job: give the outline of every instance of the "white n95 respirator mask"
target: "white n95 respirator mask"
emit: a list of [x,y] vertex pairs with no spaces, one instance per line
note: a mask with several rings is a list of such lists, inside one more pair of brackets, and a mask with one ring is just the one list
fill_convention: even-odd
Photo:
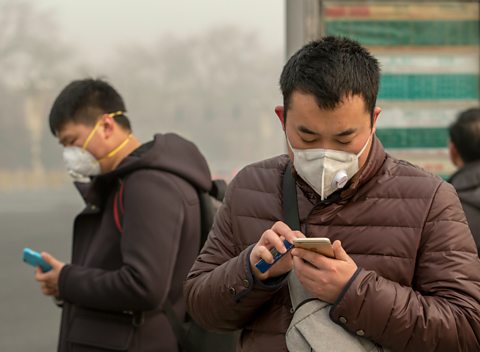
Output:
[[73,146],[69,146],[64,148],[63,152],[63,156],[64,162],[68,172],[74,179],[91,176],[95,176],[100,174],[101,172],[100,164],[92,154],[85,149],[79,147]]
[[364,152],[370,140],[371,134],[358,154],[342,151],[327,149],[296,149],[292,147],[287,137],[288,144],[293,153],[294,159],[294,167],[298,175],[324,200],[335,191],[344,187],[347,183],[359,170],[359,164],[358,159]]
[[[64,162],[68,172],[75,180],[86,180],[90,176],[95,176],[101,174],[101,169],[100,162],[115,155],[119,151],[126,146],[131,137],[130,133],[125,140],[121,144],[115,148],[104,157],[98,160],[87,150],[89,144],[95,133],[101,124],[101,120],[98,120],[94,127],[87,137],[82,147],[74,146],[68,146],[64,148],[63,155]],[[122,110],[114,113],[106,114],[111,117],[115,117],[123,114]]]

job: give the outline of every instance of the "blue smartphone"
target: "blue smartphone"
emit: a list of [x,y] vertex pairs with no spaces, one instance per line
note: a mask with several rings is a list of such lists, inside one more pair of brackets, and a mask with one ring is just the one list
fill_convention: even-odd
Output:
[[284,254],[280,253],[276,248],[272,248],[270,251],[272,254],[274,261],[272,264],[268,263],[262,259],[257,263],[255,265],[258,270],[262,273],[264,273],[291,249],[293,248],[293,244],[292,244],[285,239],[283,242],[287,250]]
[[26,263],[35,267],[40,267],[43,272],[47,272],[51,270],[52,268],[49,264],[45,262],[39,253],[29,248],[24,248],[23,253],[23,261]]

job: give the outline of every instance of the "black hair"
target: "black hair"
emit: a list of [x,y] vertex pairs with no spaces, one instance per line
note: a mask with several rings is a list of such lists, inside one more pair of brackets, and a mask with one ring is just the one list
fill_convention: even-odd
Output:
[[[49,123],[51,132],[55,135],[67,122],[83,123],[89,125],[94,125],[101,114],[118,112],[119,111],[126,112],[126,108],[123,100],[119,93],[107,82],[100,79],[94,79],[89,78],[73,81],[64,88],[55,100],[51,109],[49,117]],[[115,121],[125,130],[131,131],[131,126],[130,122],[124,114],[115,116]]]
[[373,114],[379,87],[380,70],[378,61],[364,48],[358,42],[345,38],[328,36],[312,42],[303,47],[290,58],[284,67],[280,79],[280,85],[283,96],[286,117],[292,93],[297,91],[313,95],[321,109],[335,109],[342,100],[348,96],[360,95],[365,101],[366,108],[371,114],[373,124]]
[[449,136],[451,141],[455,146],[464,163],[472,162],[480,159],[480,108],[471,108],[460,113],[457,118],[449,127]]

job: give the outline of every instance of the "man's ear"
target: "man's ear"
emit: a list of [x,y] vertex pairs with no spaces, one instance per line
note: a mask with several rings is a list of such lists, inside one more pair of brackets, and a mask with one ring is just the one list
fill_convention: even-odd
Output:
[[285,131],[285,115],[284,107],[282,106],[276,106],[275,108],[275,112],[280,121],[281,122],[283,131]]
[[109,139],[113,134],[115,130],[117,127],[113,117],[107,114],[106,113],[103,117],[102,127],[102,132],[105,139]]
[[376,128],[377,120],[382,110],[380,107],[375,107],[373,112],[372,121],[372,133],[374,133],[376,132]]

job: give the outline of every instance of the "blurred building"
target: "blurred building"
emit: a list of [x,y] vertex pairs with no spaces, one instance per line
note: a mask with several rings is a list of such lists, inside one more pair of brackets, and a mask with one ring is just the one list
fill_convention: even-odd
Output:
[[323,35],[345,36],[357,40],[368,48],[381,62],[382,74],[378,105],[384,109],[378,124],[377,135],[390,153],[402,159],[408,160],[430,171],[445,177],[454,170],[448,158],[447,147],[448,136],[446,128],[459,111],[479,104],[480,42],[479,13],[479,1],[473,1],[356,1],[286,0],[287,30],[287,56],[291,55],[305,43]]

